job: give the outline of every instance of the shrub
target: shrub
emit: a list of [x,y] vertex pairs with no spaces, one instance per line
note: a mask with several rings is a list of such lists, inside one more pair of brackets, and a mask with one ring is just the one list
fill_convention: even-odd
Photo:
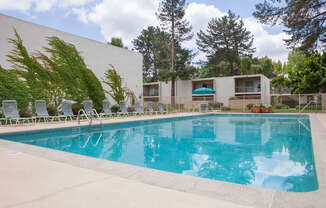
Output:
[[278,104],[273,107],[276,109],[289,109],[289,106],[284,104]]
[[111,107],[111,111],[114,113],[116,113],[120,111],[120,106],[116,104]]
[[136,109],[132,106],[130,106],[127,108],[127,112],[134,112],[135,110]]
[[251,110],[251,108],[255,105],[253,104],[247,104],[247,109],[250,110]]
[[217,102],[213,103],[209,103],[208,105],[209,109],[214,109],[215,110],[220,109],[223,105],[223,103]]
[[58,115],[58,110],[56,106],[52,105],[48,105],[47,108],[48,112],[50,116],[54,116]]
[[232,109],[230,107],[224,106],[220,109],[222,109],[222,111],[230,111]]
[[16,100],[17,102],[18,108],[21,110],[26,110],[28,107],[30,99],[29,94],[29,90],[25,85],[23,81],[19,80],[17,76],[11,71],[3,69],[0,65],[0,104],[1,106],[3,100]]
[[31,110],[23,109],[19,111],[19,115],[22,117],[32,117],[33,115],[32,111]]
[[77,115],[79,110],[83,108],[83,105],[78,103],[74,103],[76,104],[72,104],[72,110],[75,116],[76,115]]

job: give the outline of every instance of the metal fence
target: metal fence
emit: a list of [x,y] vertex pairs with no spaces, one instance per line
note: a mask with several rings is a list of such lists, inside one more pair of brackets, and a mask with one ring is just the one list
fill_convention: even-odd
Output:
[[227,96],[204,95],[198,96],[184,96],[168,97],[157,96],[154,98],[145,97],[143,100],[144,109],[150,101],[156,109],[157,103],[163,103],[166,110],[172,112],[197,111],[201,111],[201,104],[206,104],[209,110],[215,111],[236,112],[251,112],[251,108],[259,106],[269,109],[274,112],[285,113],[317,113],[326,112],[326,94],[273,94],[270,96],[257,95],[251,94],[253,95],[239,95],[231,97]]

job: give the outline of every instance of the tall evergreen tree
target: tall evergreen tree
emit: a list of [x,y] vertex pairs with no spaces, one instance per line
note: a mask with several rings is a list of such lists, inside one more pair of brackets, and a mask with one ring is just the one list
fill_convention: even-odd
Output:
[[175,59],[175,70],[171,73],[171,64],[170,60],[171,56],[171,52],[169,49],[171,42],[171,35],[157,27],[150,26],[146,30],[145,28],[137,38],[133,40],[134,48],[138,51],[143,54],[143,74],[144,82],[166,81],[173,80],[177,77],[181,79],[188,79],[192,77],[195,71],[193,67],[189,66],[194,55],[191,50],[186,49],[182,48],[179,42],[176,42],[175,49],[176,58]]
[[275,25],[281,23],[289,29],[284,31],[292,37],[289,39],[285,40],[287,45],[291,47],[299,46],[301,49],[310,51],[316,48],[320,42],[324,44],[325,48],[326,38],[326,11],[326,2],[323,0],[265,0],[264,2],[256,5],[256,10],[253,14],[259,21],[265,24]]
[[255,52],[255,48],[253,48],[253,37],[249,31],[244,27],[244,23],[240,18],[230,11],[228,11],[228,14],[220,18],[213,18],[209,21],[207,30],[205,32],[201,30],[197,34],[198,38],[196,41],[199,50],[206,53],[208,59],[215,59],[219,61],[224,61],[228,63],[231,71],[231,75],[235,75],[240,73],[240,57],[250,55]]
[[[185,0],[162,0],[160,3],[159,11],[157,15],[160,21],[163,28],[171,34],[171,72],[175,72],[175,50],[176,42],[180,43],[186,40],[190,40],[193,36],[193,33],[191,33],[192,27],[188,21],[184,18],[185,14],[185,8],[186,4]],[[175,76],[172,75],[172,83],[171,92],[172,104],[174,104],[175,88]]]
[[170,65],[169,63],[170,57],[169,47],[170,47],[171,37],[168,33],[163,31],[158,27],[149,26],[147,29],[142,30],[141,34],[137,38],[133,40],[134,49],[143,54],[143,76],[144,82],[154,82],[158,81],[159,77],[159,70],[165,69],[169,69]]

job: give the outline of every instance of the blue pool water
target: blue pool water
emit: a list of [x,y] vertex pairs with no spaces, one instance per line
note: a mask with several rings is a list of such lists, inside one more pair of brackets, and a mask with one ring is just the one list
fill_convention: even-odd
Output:
[[306,192],[318,189],[318,184],[315,170],[309,116],[281,115],[255,115],[245,114],[239,115],[233,114],[221,115],[211,115],[147,121],[123,123],[92,127],[57,129],[51,130],[0,135],[0,138],[83,155],[171,172],[223,181],[293,192]]

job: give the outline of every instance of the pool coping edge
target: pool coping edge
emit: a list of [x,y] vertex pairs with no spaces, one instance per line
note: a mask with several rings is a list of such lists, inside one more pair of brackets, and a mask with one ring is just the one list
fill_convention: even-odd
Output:
[[319,189],[315,191],[302,193],[285,192],[263,188],[251,187],[244,185],[237,184],[183,175],[141,167],[115,162],[90,157],[66,152],[9,141],[0,139],[0,147],[22,152],[55,161],[65,163],[70,165],[107,173],[107,174],[138,181],[144,183],[175,190],[202,195],[243,205],[255,207],[306,207],[304,206],[318,207],[319,203],[326,203],[325,197],[314,199],[319,196],[326,193],[325,173],[326,167],[326,161],[322,159],[321,154],[323,154],[321,151],[326,148],[326,142],[324,138],[326,133],[318,118],[314,114],[310,114],[311,129],[317,175],[319,184]]

